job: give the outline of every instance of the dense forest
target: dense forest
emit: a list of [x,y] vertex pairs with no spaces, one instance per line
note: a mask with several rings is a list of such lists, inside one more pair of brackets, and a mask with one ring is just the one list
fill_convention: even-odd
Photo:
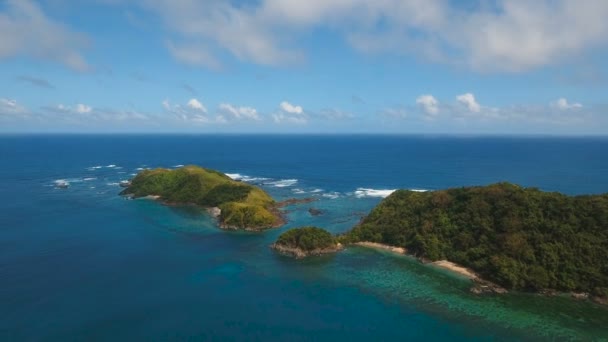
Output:
[[600,195],[572,196],[504,183],[480,187],[467,187],[422,193],[403,190],[396,191],[384,200],[357,226],[341,238],[348,242],[369,241],[404,247],[411,253],[417,256],[433,260],[446,259],[471,268],[487,279],[512,289],[529,290],[553,289],[564,291],[584,291],[603,297],[608,296],[608,194]]
[[305,227],[288,230],[280,235],[276,242],[277,245],[293,248],[298,248],[306,252],[319,249],[323,249],[335,247],[336,243],[336,239],[332,234],[325,230],[320,228],[310,226],[312,227]]
[[224,174],[214,170],[193,166],[188,166],[173,170],[163,169],[145,170],[139,173],[131,182],[130,186],[120,194],[141,197],[149,195],[156,195],[166,202],[178,204],[194,204],[206,207],[217,207],[221,208],[220,223],[224,228],[252,229],[257,230],[276,226],[281,224],[282,220],[274,208],[275,202],[268,194],[261,189],[252,185],[235,181]]

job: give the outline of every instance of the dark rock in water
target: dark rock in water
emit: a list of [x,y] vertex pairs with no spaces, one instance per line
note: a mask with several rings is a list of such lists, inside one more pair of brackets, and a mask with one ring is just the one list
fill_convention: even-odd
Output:
[[313,208],[309,208],[308,211],[312,216],[319,216],[323,214],[325,212],[319,209]]

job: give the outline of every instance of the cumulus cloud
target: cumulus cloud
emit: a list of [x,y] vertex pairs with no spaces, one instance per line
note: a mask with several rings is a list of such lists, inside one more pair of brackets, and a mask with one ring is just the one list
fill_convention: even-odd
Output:
[[560,98],[554,102],[551,103],[552,106],[560,110],[564,110],[579,109],[583,107],[582,104],[578,103],[570,103],[564,98]]
[[171,114],[171,115],[181,121],[195,123],[200,124],[204,123],[208,123],[212,121],[207,115],[207,109],[198,99],[192,98],[184,105],[177,104],[173,105],[167,99],[162,102],[163,107],[167,113]]
[[219,104],[218,115],[216,119],[220,122],[226,122],[236,120],[251,120],[260,121],[261,119],[256,109],[251,107],[234,106],[226,103]]
[[298,105],[293,105],[286,101],[282,101],[279,106],[279,110],[277,113],[273,114],[273,118],[276,123],[282,123],[305,124],[308,122],[308,116],[304,111],[303,107]]
[[187,106],[188,107],[191,109],[202,112],[206,113],[207,111],[206,107],[199,101],[195,98],[193,98],[188,101]]
[[420,106],[426,114],[430,116],[434,116],[438,114],[439,112],[439,103],[436,98],[431,95],[420,95],[416,100],[416,104]]
[[466,94],[458,95],[456,98],[458,102],[459,103],[465,106],[470,112],[474,113],[478,113],[481,111],[481,107],[479,103],[476,101],[475,96],[471,93],[464,93]]
[[278,65],[300,62],[305,56],[302,40],[311,32],[320,28],[330,29],[339,34],[356,49],[365,52],[383,52],[414,55],[419,55],[427,60],[444,63],[464,65],[476,70],[518,72],[570,60],[588,51],[608,45],[608,2],[603,0],[535,0],[495,0],[492,5],[464,6],[460,2],[440,0],[387,0],[379,1],[357,0],[324,1],[320,0],[263,0],[242,4],[226,1],[147,0],[142,2],[146,8],[156,13],[164,24],[175,36],[180,44],[168,43],[168,48],[175,58],[186,63],[214,68],[220,66],[216,56],[228,52],[239,60],[268,65]]
[[281,110],[287,113],[294,114],[302,114],[303,112],[303,108],[300,106],[295,106],[288,102],[284,101],[280,103],[280,106]]
[[55,61],[79,71],[83,71],[89,68],[80,51],[87,46],[87,40],[84,35],[71,30],[64,25],[47,17],[41,8],[34,2],[30,0],[6,0],[4,8],[4,12],[0,14],[0,59],[21,56],[25,56]]

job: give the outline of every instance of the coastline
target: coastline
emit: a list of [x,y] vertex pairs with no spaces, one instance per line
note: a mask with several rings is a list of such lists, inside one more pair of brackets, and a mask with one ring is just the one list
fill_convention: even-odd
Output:
[[[139,197],[136,197],[131,194],[120,194],[130,199],[143,199],[156,201],[163,205],[172,207],[185,206],[194,206],[206,210],[211,217],[217,221],[217,225],[220,229],[227,230],[241,230],[246,231],[259,232],[271,229],[275,229],[281,227],[287,223],[284,213],[279,209],[284,206],[274,205],[268,209],[271,213],[275,215],[277,219],[271,226],[262,228],[256,227],[257,228],[247,227],[243,228],[229,225],[224,223],[221,218],[221,209],[218,207],[209,207],[200,205],[195,203],[179,202],[169,202],[162,198],[162,196],[153,194]],[[279,202],[280,204],[284,202]]]
[[[489,294],[493,293],[502,294],[509,292],[507,290],[489,281],[482,278],[472,270],[447,260],[440,260],[432,262],[428,262],[424,259],[418,258],[420,262],[446,270],[460,276],[462,276],[473,282],[473,285],[470,290],[473,294]],[[408,255],[415,257],[414,255],[408,254],[406,249],[402,247],[398,247],[385,244],[367,241],[353,243],[355,245],[375,249],[388,251],[398,255]]]
[[297,247],[292,247],[275,243],[272,243],[269,247],[274,250],[281,254],[298,259],[305,258],[311,256],[319,256],[334,253],[339,251],[344,248],[342,244],[338,243],[333,247],[324,248],[320,248],[308,251],[303,250]]
[[407,251],[405,248],[401,247],[392,246],[380,243],[373,242],[367,241],[360,241],[362,242],[357,242],[353,244],[355,245],[369,248],[388,251],[396,254],[403,255],[407,255]]
[[448,270],[452,272],[463,276],[471,280],[481,280],[481,278],[472,270],[447,260],[439,260],[430,263],[430,264],[442,269]]

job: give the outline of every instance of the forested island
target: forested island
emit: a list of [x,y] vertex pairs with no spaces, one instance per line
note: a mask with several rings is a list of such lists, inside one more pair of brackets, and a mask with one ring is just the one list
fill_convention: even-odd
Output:
[[554,192],[544,192],[534,188],[527,188],[507,183],[500,183],[487,186],[467,187],[427,192],[398,190],[385,199],[364,218],[361,223],[340,238],[347,243],[366,241],[405,248],[409,253],[427,261],[448,260],[471,269],[484,278],[510,289],[549,292],[554,291],[577,292],[588,294],[599,301],[605,301],[608,296],[608,194],[600,195],[570,196]]
[[285,223],[277,207],[277,203],[263,190],[258,187],[245,183],[236,181],[221,172],[196,166],[186,166],[174,170],[164,169],[143,170],[132,179],[129,186],[120,194],[136,198],[140,197],[153,196],[168,204],[191,204],[208,208],[218,219],[220,227],[227,229],[262,230],[280,226]]
[[[485,285],[495,283],[508,289],[551,293],[556,291],[581,293],[604,303],[608,298],[608,194],[600,195],[569,196],[555,192],[545,192],[508,183],[499,183],[494,185],[457,188],[426,192],[398,190],[386,198],[349,232],[336,237],[319,227],[304,227],[285,231],[271,247],[280,253],[298,258],[336,252],[344,245],[357,244],[376,246],[413,255],[424,261],[440,261],[439,266],[453,263],[454,269],[462,266],[470,269],[475,279]],[[133,197],[153,196],[168,204],[192,204],[208,208],[218,219],[220,227],[230,229],[263,230],[285,224],[278,207],[302,202],[307,203],[315,199],[291,199],[278,204],[264,191],[256,186],[233,180],[221,172],[195,166],[187,166],[175,170],[164,169],[144,170],[135,177],[121,194]]]
[[325,230],[317,227],[304,227],[291,229],[281,234],[275,243],[271,245],[271,248],[282,254],[298,258],[303,258],[309,256],[326,254],[336,252],[342,249],[342,246],[332,234]]

